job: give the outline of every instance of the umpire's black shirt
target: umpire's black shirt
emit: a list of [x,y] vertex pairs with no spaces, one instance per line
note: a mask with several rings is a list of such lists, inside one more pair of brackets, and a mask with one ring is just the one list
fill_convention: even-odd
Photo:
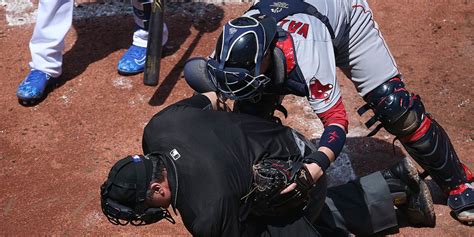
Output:
[[302,154],[295,141],[292,129],[252,116],[211,110],[209,98],[201,95],[196,95],[168,107],[155,115],[144,129],[143,142],[143,150],[145,154],[154,153],[160,153],[164,158],[168,173],[168,179],[172,194],[172,204],[179,212],[186,228],[195,236],[245,236],[247,231],[242,224],[248,207],[240,199],[249,193],[252,179],[252,164],[262,159],[268,158],[279,159],[291,159]]

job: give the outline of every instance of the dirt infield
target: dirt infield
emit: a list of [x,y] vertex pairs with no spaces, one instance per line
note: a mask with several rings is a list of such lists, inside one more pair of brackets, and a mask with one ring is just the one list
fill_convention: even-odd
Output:
[[[28,64],[30,57],[28,44],[34,25],[8,27],[5,20],[5,10],[0,7],[0,76],[0,171],[0,235],[16,236],[45,235],[79,236],[88,235],[128,235],[189,236],[178,216],[176,226],[164,222],[146,227],[119,227],[110,225],[100,211],[99,188],[113,163],[125,155],[140,152],[142,129],[151,116],[165,106],[193,94],[182,79],[183,64],[189,57],[207,55],[213,47],[221,25],[229,19],[239,15],[249,5],[229,5],[209,6],[212,12],[207,18],[193,19],[188,15],[176,12],[165,15],[171,36],[162,64],[160,84],[156,87],[147,87],[142,84],[142,75],[128,77],[118,76],[115,64],[131,42],[133,23],[131,15],[92,18],[75,21],[66,41],[63,78],[66,82],[51,92],[47,98],[36,106],[21,106],[15,95],[18,84],[29,71]],[[474,60],[474,2],[469,0],[405,1],[371,0],[371,7],[409,88],[421,96],[428,110],[444,127],[450,135],[458,154],[469,167],[474,168],[474,122],[473,90]],[[392,151],[392,137],[382,131],[373,138],[364,138],[369,131],[362,126],[368,117],[359,117],[354,111],[363,104],[349,80],[339,73],[345,104],[350,116],[350,134],[345,150],[349,155],[351,165],[356,175],[363,175],[394,163],[404,155],[400,148]],[[437,224],[436,228],[422,228],[402,227],[398,236],[474,236],[474,228],[461,225],[451,218],[443,198],[436,187],[431,185],[436,204]],[[285,123],[295,127],[311,138],[317,138],[318,123],[307,107],[303,108],[304,100],[291,97],[284,103],[291,113]]]

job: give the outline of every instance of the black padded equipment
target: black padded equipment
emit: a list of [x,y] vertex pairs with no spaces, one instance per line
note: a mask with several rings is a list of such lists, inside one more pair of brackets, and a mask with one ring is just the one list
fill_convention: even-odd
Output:
[[378,121],[382,122],[369,136],[375,135],[382,126],[389,132],[398,137],[403,137],[412,134],[421,124],[425,111],[424,107],[419,96],[410,93],[406,90],[403,82],[398,78],[394,78],[382,84],[368,94],[363,99],[368,103],[358,110],[359,115],[361,115],[369,109],[373,109],[374,115],[365,125],[369,128]]
[[[373,135],[382,127],[397,137],[410,155],[429,173],[432,178],[443,190],[447,191],[456,188],[461,184],[468,182],[465,172],[447,135],[441,126],[426,113],[420,97],[410,93],[406,90],[404,84],[400,78],[396,77],[384,83],[372,91],[364,97],[367,104],[357,111],[360,115],[369,109],[372,109],[375,115],[366,123],[367,128],[380,121],[379,126],[368,135]],[[423,134],[419,134],[419,138],[414,141],[403,141],[403,139],[415,133],[425,121],[426,130]]]
[[431,119],[431,124],[425,134],[417,140],[413,142],[402,142],[402,144],[410,155],[427,171],[435,182],[446,192],[454,188],[456,188],[461,184],[469,182],[463,167],[446,133],[440,125],[435,121]]
[[269,77],[272,78],[272,83],[269,84],[271,84],[278,87],[282,86],[286,79],[287,74],[286,72],[287,68],[285,56],[281,49],[277,47],[275,47],[272,51],[272,56],[273,58],[271,68],[272,69],[270,74]]

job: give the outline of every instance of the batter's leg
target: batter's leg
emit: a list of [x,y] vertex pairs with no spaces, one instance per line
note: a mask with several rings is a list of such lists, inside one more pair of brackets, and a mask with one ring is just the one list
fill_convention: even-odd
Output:
[[31,71],[19,85],[16,94],[22,104],[36,103],[45,97],[48,87],[54,86],[57,82],[56,78],[60,76],[62,72],[62,62],[63,58],[62,53],[64,49],[64,39],[72,24],[73,0],[59,0],[55,1],[43,0],[39,0],[37,19],[33,34],[29,44],[31,53],[32,60],[29,64]]
[[[131,0],[131,4],[133,8],[135,27],[132,44],[127,51],[121,58],[118,63],[117,69],[120,74],[125,75],[131,75],[143,72],[145,67],[146,57],[146,50],[148,39],[148,23],[151,15],[151,0]],[[163,26],[162,45],[165,45],[168,40],[168,29],[165,23]]]
[[[147,45],[149,21],[151,14],[151,6],[152,0],[130,0],[133,7],[135,25],[136,29],[133,36],[133,45],[141,47],[146,47]],[[165,45],[168,39],[168,29],[165,23],[163,25],[163,34],[162,45]]]
[[32,58],[30,65],[31,69],[38,70],[48,74],[53,77],[57,77],[61,75],[62,71],[62,52],[65,46],[64,41],[65,37],[71,26],[72,22],[73,4],[73,0],[59,0],[55,1],[41,0],[39,2],[36,22],[33,34],[29,45]]

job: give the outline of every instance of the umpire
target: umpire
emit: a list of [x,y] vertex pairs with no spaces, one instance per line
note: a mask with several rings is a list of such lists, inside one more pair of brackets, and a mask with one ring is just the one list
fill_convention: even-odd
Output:
[[[215,111],[217,101],[214,92],[202,95],[197,95],[174,104],[157,113],[145,127],[142,143],[144,155],[129,156],[117,162],[112,168],[107,179],[101,187],[101,203],[103,211],[111,223],[141,225],[154,223],[164,218],[175,223],[167,209],[171,206],[174,211],[178,210],[186,228],[194,236],[330,236],[354,234],[359,235],[369,235],[398,227],[394,203],[402,210],[406,210],[410,221],[419,225],[434,226],[434,213],[430,195],[425,183],[419,179],[413,166],[406,160],[386,171],[374,173],[338,187],[326,189],[326,179],[324,174],[313,174],[308,167],[319,164],[324,170],[328,166],[310,159],[315,148],[291,128],[250,115]],[[276,175],[272,178],[256,169],[264,161],[281,161],[266,168],[280,170],[287,176],[285,194],[280,194],[281,188],[270,194],[264,188],[274,188]],[[267,201],[261,201],[262,195]],[[291,206],[285,209],[280,206]]]

